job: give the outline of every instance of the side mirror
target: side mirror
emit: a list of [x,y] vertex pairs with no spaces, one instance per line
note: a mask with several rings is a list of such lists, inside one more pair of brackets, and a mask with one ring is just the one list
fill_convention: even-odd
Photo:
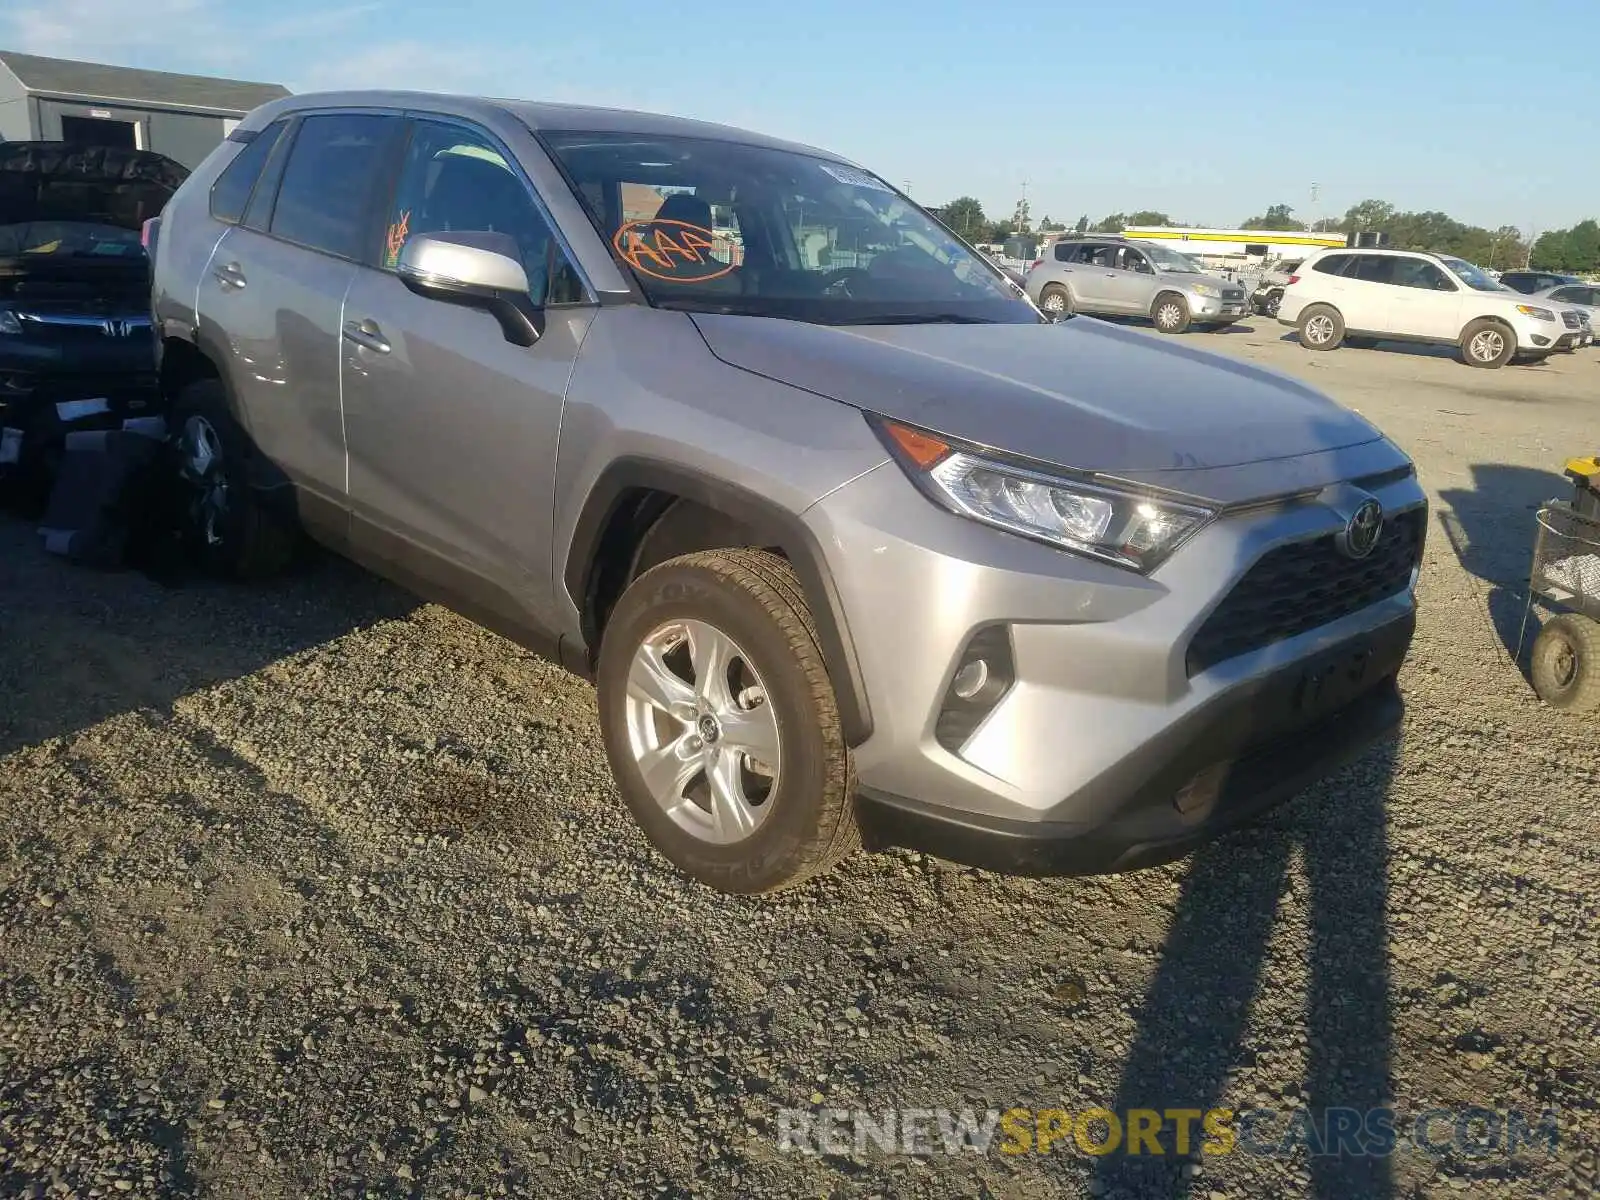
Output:
[[405,243],[396,268],[400,280],[416,294],[441,301],[482,309],[496,318],[507,341],[523,347],[534,345],[544,332],[544,314],[531,298],[528,277],[518,255],[516,244],[508,235],[489,232],[417,234]]

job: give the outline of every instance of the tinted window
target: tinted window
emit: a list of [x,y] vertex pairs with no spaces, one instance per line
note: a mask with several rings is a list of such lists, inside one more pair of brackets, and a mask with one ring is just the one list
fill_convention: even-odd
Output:
[[1501,276],[1500,282],[1505,285],[1525,294],[1530,294],[1543,286],[1551,286],[1551,284],[1542,285],[1538,282],[1539,277],[1521,273],[1506,273]]
[[1111,245],[1100,244],[1083,246],[1080,261],[1087,264],[1112,270],[1116,264],[1119,247]]
[[1351,268],[1345,272],[1345,276],[1367,282],[1388,284],[1394,282],[1394,270],[1397,260],[1391,257],[1375,255],[1357,255]]
[[1334,254],[1318,259],[1313,265],[1313,269],[1319,272],[1334,275],[1343,275],[1353,256],[1345,254]]
[[242,217],[262,168],[286,125],[287,121],[278,121],[262,130],[254,139],[244,145],[214,183],[210,195],[210,212],[215,219],[236,224]]
[[1425,260],[1408,258],[1394,259],[1393,276],[1392,282],[1397,285],[1428,290],[1447,291],[1456,291],[1455,285],[1451,283],[1440,269]]
[[403,125],[398,119],[366,114],[342,113],[307,117],[301,124],[286,164],[271,222],[271,234],[302,245],[353,260],[362,257],[363,243],[374,198],[375,185],[382,175],[386,148]]
[[1564,287],[1552,292],[1550,298],[1555,301],[1566,303],[1588,303],[1587,294],[1587,289],[1574,287]]
[[583,288],[524,183],[489,139],[471,130],[441,123],[416,123],[389,216],[384,246],[383,268],[394,270],[407,239],[420,233],[497,233],[508,238],[508,248],[520,259],[527,274],[532,298],[538,303],[570,303],[584,300]]
[[1078,251],[1082,248],[1075,244],[1059,243],[1054,246],[1054,258],[1060,262],[1071,262],[1078,261]]

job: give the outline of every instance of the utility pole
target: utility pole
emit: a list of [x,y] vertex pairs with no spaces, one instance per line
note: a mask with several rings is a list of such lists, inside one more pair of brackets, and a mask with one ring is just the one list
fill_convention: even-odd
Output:
[[1310,188],[1311,214],[1311,219],[1308,228],[1315,233],[1317,224],[1317,214],[1318,210],[1317,205],[1319,194],[1319,183],[1313,182]]

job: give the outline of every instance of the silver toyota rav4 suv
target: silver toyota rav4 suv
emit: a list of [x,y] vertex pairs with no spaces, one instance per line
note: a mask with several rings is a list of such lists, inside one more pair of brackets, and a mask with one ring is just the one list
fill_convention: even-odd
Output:
[[251,113],[179,191],[152,233],[161,369],[191,493],[192,536],[220,572],[256,576],[283,564],[299,531],[597,681],[601,730],[621,796],[659,851],[691,876],[726,891],[770,891],[827,868],[858,844],[912,846],[968,864],[1041,874],[1118,870],[1165,859],[1307,785],[1397,722],[1396,675],[1411,639],[1426,504],[1407,456],[1363,419],[1288,377],[1099,322],[1047,319],[991,266],[878,176],[830,153],[705,123],[590,108],[381,92],[292,96]]
[[1207,272],[1185,255],[1149,240],[1136,242],[1114,235],[1093,235],[1086,237],[1068,236],[1054,243],[1026,277],[1027,292],[1048,314],[1078,313],[1147,317],[1159,332],[1178,335],[1192,328],[1215,330],[1235,323],[1250,312],[1244,287]]

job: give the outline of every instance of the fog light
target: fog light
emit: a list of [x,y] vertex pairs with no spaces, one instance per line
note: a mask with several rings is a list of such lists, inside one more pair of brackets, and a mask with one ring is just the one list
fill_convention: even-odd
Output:
[[993,625],[980,630],[970,639],[952,675],[935,726],[935,736],[940,745],[957,754],[982,722],[999,703],[1014,683],[1015,673],[1009,630],[1005,625]]
[[982,690],[989,677],[989,670],[987,662],[980,658],[967,663],[958,670],[952,682],[951,689],[953,694],[963,700],[970,701]]
[[1550,344],[1551,339],[1544,336],[1535,334],[1531,338],[1535,345],[1542,347]]

